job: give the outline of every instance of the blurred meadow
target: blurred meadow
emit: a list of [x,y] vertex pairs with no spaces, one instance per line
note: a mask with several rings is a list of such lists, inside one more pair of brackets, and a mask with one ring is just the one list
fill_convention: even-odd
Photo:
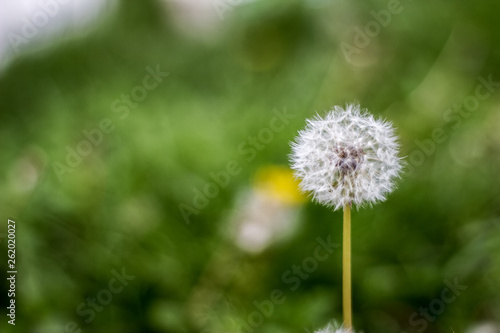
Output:
[[153,0],[87,1],[71,0],[3,1],[0,5],[0,191],[2,271],[7,272],[7,218],[16,220],[16,326],[7,324],[7,281],[1,293],[1,332],[67,333],[88,332],[160,332],[267,333],[312,332],[333,320],[342,322],[341,270],[342,212],[332,212],[299,193],[288,166],[291,142],[308,118],[336,106],[355,101],[372,113],[395,123],[407,165],[403,178],[385,203],[352,211],[353,311],[355,329],[367,333],[439,332],[500,333],[500,39],[498,20],[499,2],[383,0],[348,1],[306,0]]

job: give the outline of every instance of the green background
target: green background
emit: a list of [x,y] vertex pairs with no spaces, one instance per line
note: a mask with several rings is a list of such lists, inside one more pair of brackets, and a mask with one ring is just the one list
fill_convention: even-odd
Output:
[[[408,164],[398,187],[383,204],[353,211],[353,306],[355,327],[364,332],[463,332],[483,322],[500,322],[500,176],[500,95],[494,86],[487,97],[470,112],[453,112],[453,104],[472,100],[481,78],[500,81],[500,36],[498,32],[498,5],[493,2],[403,0],[391,20],[348,60],[340,45],[354,45],[357,31],[376,19],[371,13],[389,9],[387,1],[255,1],[231,8],[221,21],[215,13],[214,28],[191,32],[194,22],[154,1],[120,1],[115,13],[86,33],[74,38],[61,38],[46,48],[22,53],[0,73],[0,185],[2,272],[7,270],[6,244],[7,218],[16,220],[17,306],[16,327],[10,326],[2,314],[1,331],[59,333],[72,321],[84,332],[240,332],[239,326],[256,309],[254,302],[268,300],[273,289],[283,290],[285,298],[254,332],[312,332],[334,319],[341,322],[341,250],[336,251],[293,290],[282,278],[283,273],[313,254],[319,236],[341,244],[343,214],[307,201],[300,210],[298,229],[290,238],[255,256],[236,250],[227,236],[228,218],[237,207],[239,194],[252,186],[255,173],[266,165],[288,165],[289,144],[308,118],[333,106],[353,101],[394,123]],[[192,203],[194,191],[210,181],[209,173],[224,170],[230,160],[236,160],[242,168],[209,204],[185,222],[178,205]],[[58,179],[52,163],[65,163],[67,146],[74,148],[85,138],[81,131],[96,129],[105,117],[115,125],[80,163]],[[135,278],[88,323],[75,310],[88,297],[95,297],[122,268]],[[114,101],[141,84],[148,66],[170,74],[123,118],[111,107]],[[277,109],[296,116],[249,162],[237,147],[269,125]],[[412,327],[410,316],[436,299],[454,278],[467,288],[434,319]],[[213,297],[202,328],[188,313],[187,302],[205,274],[209,274],[208,290]],[[9,300],[3,287],[0,301],[4,312]],[[440,132],[439,142],[432,141],[434,131]],[[219,284],[219,275],[231,277]]]

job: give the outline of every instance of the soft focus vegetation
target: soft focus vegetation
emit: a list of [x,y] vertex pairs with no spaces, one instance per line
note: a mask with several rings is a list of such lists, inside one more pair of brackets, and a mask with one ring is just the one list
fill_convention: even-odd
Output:
[[[6,253],[7,217],[16,220],[18,281],[16,328],[1,322],[2,332],[60,333],[72,321],[84,332],[245,332],[245,322],[278,290],[283,292],[273,310],[254,331],[268,333],[314,331],[333,319],[341,320],[341,252],[340,247],[308,273],[293,273],[293,266],[305,264],[314,254],[320,237],[341,245],[343,215],[298,197],[281,166],[288,165],[289,144],[307,118],[334,105],[353,101],[396,124],[408,166],[398,189],[382,204],[352,212],[354,327],[367,333],[464,332],[483,322],[500,322],[500,112],[500,84],[485,87],[480,78],[500,82],[500,38],[498,26],[499,3],[460,1],[401,1],[401,13],[392,15],[391,21],[348,61],[340,48],[342,42],[355,46],[356,30],[375,20],[370,11],[387,10],[387,1],[253,1],[233,8],[220,20],[211,4],[205,9],[212,20],[195,17],[158,1],[120,1],[115,13],[86,33],[56,42],[45,48],[19,54],[0,74],[0,193],[2,253]],[[256,220],[280,223],[277,233],[285,235],[261,251],[243,251],[236,241],[235,224],[256,213]],[[58,178],[53,162],[67,165],[67,147],[73,149],[107,117],[113,126],[91,152]],[[121,269],[135,277],[88,321],[90,314],[77,314],[77,308],[89,298],[107,299],[101,292]],[[211,172],[229,174],[228,186],[217,186],[219,192],[186,221],[178,205],[193,206],[193,198],[212,180]],[[143,85],[143,78],[156,67],[169,74],[139,102],[115,102]],[[437,305],[449,280],[468,287],[442,309]],[[274,118],[286,111],[291,117],[269,138],[268,131]],[[277,204],[258,199],[265,179]],[[440,311],[428,320],[418,311],[431,305]],[[473,111],[453,111],[454,104],[466,102]],[[476,91],[488,96],[473,106]],[[1,308],[7,307],[8,297],[2,290]],[[253,231],[244,237],[264,237]],[[0,266],[6,272],[6,254]]]

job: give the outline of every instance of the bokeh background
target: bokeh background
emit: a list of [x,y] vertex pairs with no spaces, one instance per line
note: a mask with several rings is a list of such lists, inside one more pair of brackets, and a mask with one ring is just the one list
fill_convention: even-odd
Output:
[[[408,165],[398,189],[383,204],[353,212],[353,304],[355,328],[366,333],[435,332],[500,333],[500,243],[500,92],[500,57],[498,25],[499,4],[492,2],[448,1],[329,1],[325,0],[219,1],[215,0],[27,1],[2,1],[0,8],[0,149],[1,269],[7,271],[7,217],[16,220],[17,308],[16,327],[6,324],[7,288],[1,288],[2,332],[250,332],[312,332],[332,320],[341,321],[341,250],[336,248],[323,262],[312,259],[320,238],[341,245],[342,216],[300,195],[288,169],[289,144],[308,118],[335,105],[354,101],[395,124]],[[447,281],[467,286],[451,303],[440,302]],[[110,292],[110,281],[124,271],[129,278],[119,292]],[[282,291],[279,304],[268,305],[274,290]],[[153,79],[144,79],[154,70],[162,72]],[[431,307],[429,318],[418,311]]]

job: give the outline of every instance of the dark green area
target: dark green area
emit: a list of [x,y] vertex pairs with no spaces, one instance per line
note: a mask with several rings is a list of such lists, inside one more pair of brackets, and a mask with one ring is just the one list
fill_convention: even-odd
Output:
[[[64,324],[73,321],[85,332],[239,332],[238,328],[275,289],[283,290],[285,299],[254,332],[276,333],[313,331],[333,319],[341,322],[341,251],[336,251],[292,291],[282,275],[314,253],[317,236],[341,244],[342,214],[309,202],[301,209],[299,229],[291,238],[254,257],[236,250],[225,233],[241,192],[252,185],[255,172],[266,165],[286,165],[290,142],[309,117],[334,105],[355,101],[395,124],[408,165],[398,189],[383,203],[353,212],[353,298],[355,327],[367,333],[423,332],[424,322],[414,323],[411,315],[441,299],[447,279],[468,287],[439,314],[425,321],[425,332],[462,332],[482,322],[500,322],[500,174],[500,85],[480,88],[482,79],[500,82],[500,35],[498,31],[499,4],[463,1],[402,1],[397,14],[348,61],[342,51],[343,42],[355,47],[356,31],[375,21],[371,11],[388,10],[386,1],[255,1],[226,11],[223,22],[215,14],[216,34],[185,35],[173,22],[183,17],[153,1],[120,1],[117,12],[91,32],[35,52],[20,54],[0,75],[0,190],[2,253],[6,253],[7,217],[16,220],[18,281],[16,328],[1,322],[7,332],[64,333]],[[179,209],[180,203],[192,205],[195,188],[202,189],[210,179],[209,173],[224,170],[230,160],[236,160],[242,169],[187,225]],[[237,148],[270,124],[274,111],[285,110],[295,116],[250,162]],[[96,297],[122,269],[135,278],[88,322],[75,311],[89,297]],[[107,117],[114,128],[59,180],[53,163],[66,165],[67,151],[86,139],[82,131],[96,130]],[[150,67],[170,74],[134,108],[113,102],[141,85]],[[193,318],[186,304],[209,271],[210,308],[203,308],[204,297],[196,304],[204,310],[205,320]],[[489,95],[470,111],[448,111],[457,103],[474,103],[476,89]],[[4,291],[0,297],[3,310],[9,303]],[[1,269],[6,272],[7,256],[2,254]],[[223,284],[218,276],[231,277]],[[185,30],[195,23],[183,22]]]

